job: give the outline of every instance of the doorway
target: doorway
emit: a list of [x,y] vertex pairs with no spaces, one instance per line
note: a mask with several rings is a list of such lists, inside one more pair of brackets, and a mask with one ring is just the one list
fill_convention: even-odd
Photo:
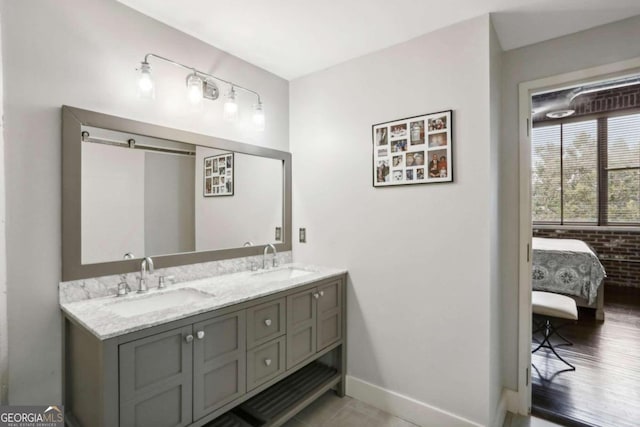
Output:
[[523,414],[530,413],[532,406],[532,379],[540,380],[538,373],[532,374],[531,353],[532,333],[531,293],[532,289],[532,237],[534,230],[532,219],[532,133],[533,127],[532,118],[532,96],[543,93],[549,93],[566,90],[582,85],[617,79],[637,73],[640,66],[640,59],[621,62],[524,83],[520,84],[519,102],[520,178],[520,188],[519,275],[519,312],[518,403],[518,411]]
[[[531,176],[533,238],[532,247],[532,286],[535,297],[560,299],[577,307],[577,320],[569,322],[554,316],[550,321],[554,326],[562,325],[561,334],[551,338],[551,348],[543,339],[544,330],[534,333],[532,359],[532,411],[535,415],[566,424],[607,425],[634,427],[640,416],[640,399],[635,399],[636,380],[640,380],[640,364],[636,356],[640,349],[640,287],[637,279],[640,275],[640,171],[640,75],[632,75],[580,84],[564,89],[534,93],[532,97]],[[534,326],[537,319],[534,308]]]

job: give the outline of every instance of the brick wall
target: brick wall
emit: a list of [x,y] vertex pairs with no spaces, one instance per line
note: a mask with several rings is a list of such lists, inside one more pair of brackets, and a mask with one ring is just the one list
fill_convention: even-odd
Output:
[[[569,105],[563,105],[564,101],[571,92],[571,89],[533,96],[533,105],[535,109],[550,103],[557,105],[560,108],[569,108],[575,110],[575,114],[571,116],[572,118],[594,114],[628,110],[632,113],[640,108],[640,84],[631,86],[606,90],[577,96]],[[533,123],[537,123],[557,120],[546,117],[544,113],[533,114]]]
[[580,230],[568,229],[538,228],[534,227],[533,236],[538,237],[572,239],[582,240],[592,246],[597,253],[607,273],[605,284],[610,285],[640,288],[640,231],[622,230],[604,230],[586,229]]

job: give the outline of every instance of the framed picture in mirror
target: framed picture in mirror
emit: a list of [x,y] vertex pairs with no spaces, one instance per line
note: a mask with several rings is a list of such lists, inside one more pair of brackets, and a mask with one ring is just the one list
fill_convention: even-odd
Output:
[[203,197],[228,196],[234,196],[234,152],[207,157],[204,160],[204,176]]

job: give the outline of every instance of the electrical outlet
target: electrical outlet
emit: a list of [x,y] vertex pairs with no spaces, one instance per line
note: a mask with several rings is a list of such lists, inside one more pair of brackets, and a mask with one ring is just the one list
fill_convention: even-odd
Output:
[[282,228],[280,227],[276,227],[275,230],[275,240],[277,241],[281,241],[282,239]]
[[306,243],[306,228],[300,228],[299,231],[299,242],[302,243]]

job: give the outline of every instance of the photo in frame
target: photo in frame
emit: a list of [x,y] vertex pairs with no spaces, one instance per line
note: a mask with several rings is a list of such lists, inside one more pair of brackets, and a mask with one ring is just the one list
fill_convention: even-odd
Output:
[[234,153],[226,153],[224,154],[204,158],[204,165],[203,180],[204,178],[203,193],[203,197],[234,196]]
[[446,111],[428,114],[376,124],[372,126],[373,150],[373,186],[378,187],[449,182],[453,182],[453,171],[452,152],[453,147],[452,128],[452,109]]

